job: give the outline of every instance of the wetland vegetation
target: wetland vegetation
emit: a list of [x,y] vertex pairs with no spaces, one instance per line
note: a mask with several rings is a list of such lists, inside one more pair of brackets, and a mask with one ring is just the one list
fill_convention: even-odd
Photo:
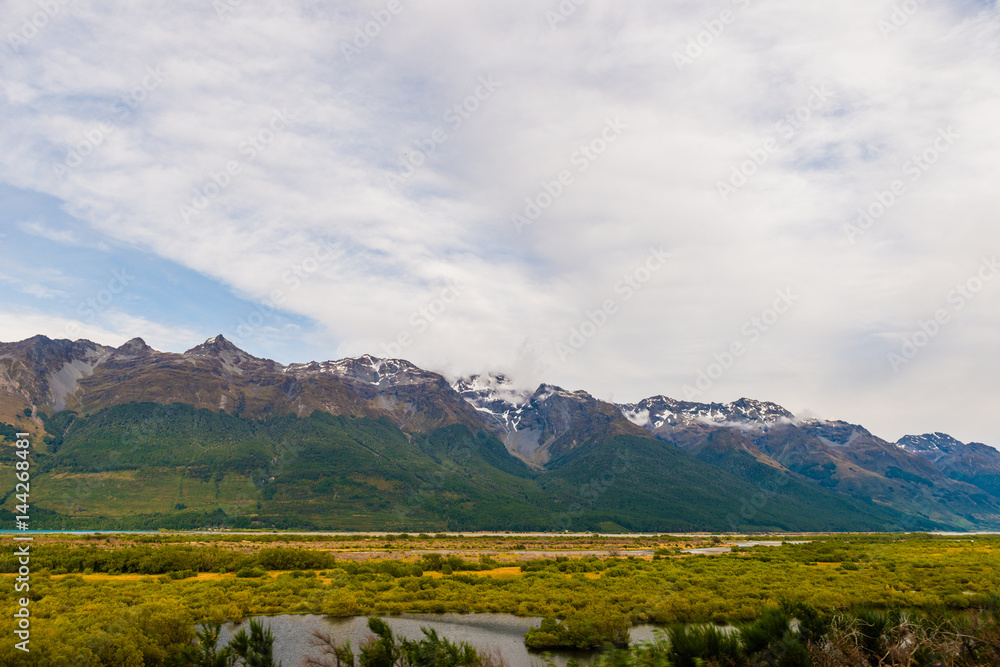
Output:
[[[196,638],[198,623],[218,623],[265,615],[306,614],[346,617],[452,612],[505,614],[546,619],[526,636],[527,646],[540,651],[557,648],[604,649],[603,664],[693,665],[696,657],[720,664],[996,664],[1000,642],[996,629],[1000,539],[993,536],[879,535],[784,536],[781,546],[734,546],[754,538],[723,536],[437,536],[214,535],[156,534],[150,535],[37,536],[32,553],[31,607],[34,618],[30,662],[21,661],[7,642],[0,653],[2,665],[167,665]],[[664,627],[671,639],[626,649],[631,625],[649,623]],[[14,606],[12,581],[0,589],[8,609]],[[684,549],[729,547],[718,554],[689,554]],[[11,634],[11,619],[1,620],[0,633]],[[726,623],[738,630],[717,630]]]

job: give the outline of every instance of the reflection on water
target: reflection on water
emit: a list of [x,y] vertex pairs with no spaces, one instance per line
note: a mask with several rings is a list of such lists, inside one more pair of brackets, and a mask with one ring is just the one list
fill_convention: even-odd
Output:
[[[421,627],[430,627],[453,642],[467,642],[483,652],[498,652],[510,667],[528,667],[545,664],[539,654],[529,653],[524,644],[523,638],[528,629],[539,624],[541,619],[498,614],[406,614],[399,616],[383,617],[397,636],[415,640],[422,638]],[[283,667],[300,667],[308,654],[319,658],[319,653],[312,646],[313,630],[330,634],[339,644],[348,639],[356,650],[370,635],[365,617],[340,618],[333,619],[315,615],[282,615],[260,618],[271,629],[275,637],[275,659],[283,662]],[[555,664],[561,667],[573,656],[582,665],[590,663],[590,657],[586,654],[559,653],[553,655]],[[653,628],[649,626],[637,626],[630,630],[634,642],[653,638]],[[226,643],[237,632],[249,624],[245,622],[239,626],[228,624],[223,628],[220,645]]]

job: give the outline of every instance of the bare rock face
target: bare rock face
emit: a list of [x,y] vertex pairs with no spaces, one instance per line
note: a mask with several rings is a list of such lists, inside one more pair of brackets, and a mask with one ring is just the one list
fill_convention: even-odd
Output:
[[40,335],[18,343],[0,343],[0,421],[23,428],[42,429],[38,414],[72,410],[86,416],[113,406],[136,403],[181,404],[255,420],[293,415],[304,417],[318,411],[336,415],[388,420],[408,436],[431,433],[446,426],[464,425],[473,433],[489,431],[497,435],[510,455],[530,465],[537,474],[555,473],[585,456],[604,461],[593,453],[621,436],[641,438],[651,464],[666,465],[676,448],[758,487],[766,479],[795,480],[861,502],[895,510],[935,524],[973,528],[979,525],[1000,525],[1000,451],[978,443],[965,444],[941,433],[907,437],[891,444],[858,425],[838,421],[800,420],[778,404],[745,398],[729,403],[699,403],[658,396],[623,405],[598,400],[585,391],[571,391],[549,384],[524,389],[501,374],[475,375],[452,382],[407,361],[370,356],[288,365],[251,355],[220,335],[180,354],[155,351],[138,337],[114,349],[87,341],[52,340]]
[[938,470],[951,479],[966,482],[980,488],[994,496],[1000,496],[1000,451],[981,443],[964,443],[944,433],[934,433],[917,436],[911,435],[905,436],[896,443],[903,450],[926,460]]
[[142,338],[133,338],[115,350],[109,359],[121,361],[128,361],[138,359],[144,359],[151,356],[156,352],[152,348],[148,346]]
[[598,400],[584,391],[568,391],[553,385],[543,384],[533,391],[518,389],[502,374],[476,375],[456,381],[452,386],[462,397],[476,408],[485,424],[501,437],[509,452],[536,468],[546,468],[586,442],[621,434],[645,434],[642,430],[628,421],[616,405]]
[[[915,441],[906,446],[893,444],[877,437],[861,426],[840,421],[800,420],[777,404],[744,398],[728,404],[701,404],[658,396],[632,404],[620,406],[624,415],[657,437],[680,447],[706,461],[729,467],[745,466],[748,458],[763,466],[786,471],[798,478],[860,500],[869,501],[946,522],[961,522],[963,511],[990,523],[999,519],[1000,477],[991,468],[993,457],[1000,463],[1000,451],[990,448],[978,469],[990,471],[978,475],[968,470],[958,473],[931,463],[945,458],[938,450],[918,452]],[[985,498],[979,489],[990,489],[995,498]]]
[[50,411],[55,412],[74,406],[80,382],[91,375],[96,367],[102,363],[113,353],[113,349],[87,341],[53,340],[43,336],[37,336],[17,343],[0,343],[0,385],[10,398],[23,403],[24,407],[42,406]]
[[0,344],[0,421],[8,413],[8,422],[25,409],[35,407],[50,414],[69,409],[89,414],[111,406],[136,402],[179,403],[261,419],[284,414],[310,415],[315,409],[337,414],[387,418],[408,432],[421,432],[454,423],[464,423],[475,430],[483,428],[474,408],[460,398],[441,375],[421,369],[406,361],[375,358],[371,356],[284,366],[276,361],[254,357],[220,334],[181,354],[158,352],[137,337],[114,349],[85,341],[53,341],[40,336],[18,343]]

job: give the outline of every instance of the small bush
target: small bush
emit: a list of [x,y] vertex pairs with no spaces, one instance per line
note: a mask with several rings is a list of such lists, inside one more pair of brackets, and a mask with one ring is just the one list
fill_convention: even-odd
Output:
[[168,578],[172,580],[181,580],[189,578],[196,577],[197,573],[193,570],[189,569],[173,571],[167,573]]
[[267,574],[264,570],[254,567],[245,567],[236,572],[236,578],[259,578]]

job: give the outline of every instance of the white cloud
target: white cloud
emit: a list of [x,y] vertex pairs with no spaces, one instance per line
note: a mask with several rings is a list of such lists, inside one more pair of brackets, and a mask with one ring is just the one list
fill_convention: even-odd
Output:
[[50,289],[42,285],[36,284],[29,284],[21,287],[22,292],[30,296],[41,299],[53,299],[63,295],[63,293]]
[[55,299],[66,296],[66,292],[53,286],[67,287],[69,282],[63,272],[55,271],[47,272],[42,277],[31,272],[23,271],[0,272],[0,282],[4,283],[21,293],[40,299]]
[[38,220],[31,221],[23,221],[18,224],[19,229],[27,234],[54,242],[62,245],[92,248],[104,251],[110,250],[106,243],[81,239],[73,229],[59,229],[53,228]]
[[136,337],[141,337],[153,348],[163,350],[185,350],[203,341],[203,337],[194,330],[184,327],[174,327],[119,312],[109,312],[105,314],[103,326],[51,315],[36,310],[26,309],[8,310],[0,310],[0,341],[9,342],[24,340],[37,335],[44,335],[52,339],[89,340],[110,346],[118,346]]
[[[0,66],[2,181],[63,198],[72,213],[106,234],[148,247],[261,300],[281,289],[285,307],[324,323],[343,354],[376,351],[405,333],[414,341],[400,353],[423,365],[463,372],[489,366],[545,368],[549,381],[630,400],[657,393],[679,395],[683,385],[742,335],[739,327],[769,304],[777,288],[792,287],[802,294],[800,307],[773,326],[704,397],[718,401],[748,395],[859,421],[885,437],[899,437],[916,421],[963,438],[1000,442],[997,426],[995,287],[899,375],[891,372],[885,356],[985,254],[1000,251],[994,191],[1000,170],[998,9],[926,5],[886,40],[878,29],[892,7],[855,0],[833,4],[734,2],[734,21],[680,72],[674,59],[722,8],[686,3],[591,0],[553,30],[544,15],[559,3],[483,2],[409,5],[350,63],[340,50],[384,3],[354,2],[335,12],[305,3],[242,5],[224,22],[206,2],[113,6],[80,0]],[[577,354],[562,364],[553,349],[636,268],[650,246],[665,246],[675,256]],[[837,93],[781,140],[764,165],[724,204],[716,188],[823,85]],[[509,220],[564,169],[575,181],[522,235]],[[907,191],[851,246],[843,229],[896,179],[907,180]],[[389,189],[385,178],[439,127],[448,137],[399,189]],[[295,283],[286,273],[307,260],[319,239],[342,242],[349,255]],[[903,165],[950,126],[961,138],[914,182]],[[617,116],[629,126],[582,174],[572,156]],[[484,75],[503,84],[454,130],[443,114],[472,95]],[[82,163],[60,178],[52,168],[110,116],[115,123]],[[114,106],[144,83],[149,67],[162,67],[163,79],[118,120]],[[421,314],[453,279],[465,286],[460,297],[431,319]],[[178,207],[213,189],[212,178],[227,185],[186,225]],[[269,135],[274,110],[288,107],[296,120]],[[536,351],[529,362],[517,351],[528,339]],[[221,176],[230,160],[241,162],[238,176]],[[249,150],[251,135],[267,147]]]
[[75,245],[80,244],[73,232],[69,230],[56,230],[50,228],[38,221],[26,221],[19,224],[21,230],[28,234],[46,239],[57,243],[69,245]]

